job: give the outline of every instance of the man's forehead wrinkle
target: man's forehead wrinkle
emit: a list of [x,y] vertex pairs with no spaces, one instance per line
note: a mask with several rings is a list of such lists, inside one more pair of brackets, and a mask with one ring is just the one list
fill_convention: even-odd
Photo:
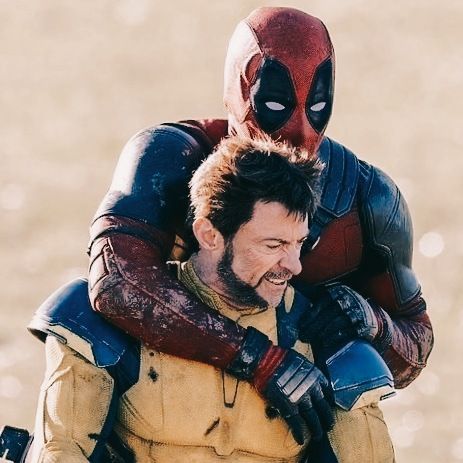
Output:
[[[273,233],[273,230],[270,231],[271,234],[257,234],[256,239],[258,241],[277,241],[285,244],[289,244],[293,240],[298,241],[302,241],[306,239],[308,235],[308,229],[302,234],[300,234],[295,238],[288,239],[288,237],[283,237],[279,234]],[[304,225],[301,223],[292,227],[287,227],[282,233],[286,232],[288,230],[292,230],[299,225]]]
[[[284,239],[271,237],[269,238],[265,238],[261,241],[268,241],[277,242],[285,245],[290,244],[291,244],[291,241]],[[305,240],[306,239],[306,235],[302,238],[296,239],[293,241],[300,242],[301,242]]]

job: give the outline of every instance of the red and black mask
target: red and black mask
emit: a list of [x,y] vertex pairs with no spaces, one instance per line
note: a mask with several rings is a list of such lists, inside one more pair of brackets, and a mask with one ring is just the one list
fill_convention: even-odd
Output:
[[230,132],[242,135],[254,136],[263,132],[274,138],[289,142],[293,145],[304,148],[313,153],[317,150],[330,117],[332,108],[334,85],[334,52],[328,32],[320,20],[296,9],[265,7],[256,10],[237,26],[230,42],[225,67],[225,84],[224,101],[229,113]]

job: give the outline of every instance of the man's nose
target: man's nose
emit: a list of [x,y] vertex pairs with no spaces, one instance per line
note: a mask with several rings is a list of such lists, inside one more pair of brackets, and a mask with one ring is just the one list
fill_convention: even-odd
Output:
[[302,267],[300,260],[300,249],[295,246],[290,246],[284,256],[280,262],[280,266],[286,269],[294,275],[300,274]]

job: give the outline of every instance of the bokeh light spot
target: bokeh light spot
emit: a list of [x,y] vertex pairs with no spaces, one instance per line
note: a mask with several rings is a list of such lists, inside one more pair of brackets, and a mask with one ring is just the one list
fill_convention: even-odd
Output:
[[419,391],[424,395],[430,396],[435,394],[439,391],[440,387],[440,380],[438,376],[434,373],[428,370],[427,370],[420,376],[416,382],[416,386]]
[[428,232],[423,235],[419,241],[419,250],[422,255],[429,258],[433,258],[439,256],[443,252],[445,245],[444,239],[440,233],[434,232]]
[[415,432],[423,427],[424,421],[423,413],[418,410],[408,410],[402,417],[402,425],[411,432]]

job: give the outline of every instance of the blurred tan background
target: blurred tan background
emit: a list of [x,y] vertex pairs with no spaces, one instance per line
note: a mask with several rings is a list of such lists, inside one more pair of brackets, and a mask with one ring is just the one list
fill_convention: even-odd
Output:
[[[106,0],[76,2],[68,0],[0,0],[0,415],[0,423],[32,427],[35,403],[43,368],[42,347],[24,329],[37,305],[60,284],[86,272],[87,227],[109,183],[119,152],[129,137],[138,129],[160,122],[185,118],[222,116],[222,70],[227,42],[236,23],[263,2],[255,0],[206,1]],[[436,344],[427,369],[410,387],[384,405],[399,462],[463,462],[463,376],[462,369],[463,293],[461,281],[463,261],[462,175],[463,169],[461,115],[463,71],[463,4],[460,0],[383,2],[379,0],[322,0],[283,2],[266,1],[267,5],[295,6],[322,18],[330,31],[338,59],[334,112],[327,134],[348,146],[362,158],[383,168],[397,181],[409,203],[415,223],[415,268],[421,280],[436,333]]]

